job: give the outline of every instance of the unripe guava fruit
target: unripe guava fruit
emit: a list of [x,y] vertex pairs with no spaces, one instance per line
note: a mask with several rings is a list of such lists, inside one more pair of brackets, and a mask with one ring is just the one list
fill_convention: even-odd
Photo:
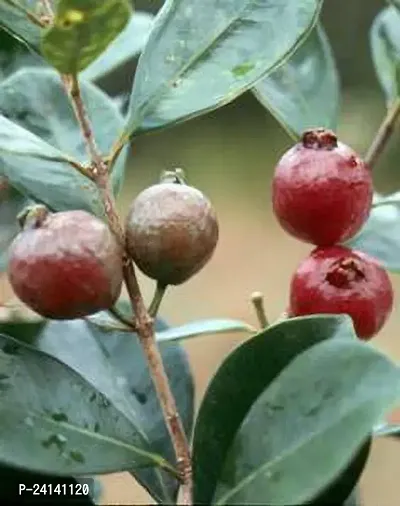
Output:
[[299,239],[316,245],[327,246],[346,241],[357,233],[368,218],[372,203],[373,187],[370,170],[354,150],[339,141],[333,132],[322,128],[305,132],[300,142],[286,152],[276,166],[272,186],[272,198],[274,212],[281,226],[290,234]]
[[364,253],[340,246],[320,247],[313,250],[310,255],[298,267],[291,280],[289,316],[301,316],[315,314],[347,314],[352,318],[355,330],[359,338],[367,340],[377,334],[387,320],[391,312],[393,304],[393,289],[389,278],[384,268],[373,258]]
[[176,285],[183,283],[199,271],[208,261],[214,252],[218,239],[218,224],[215,212],[209,200],[198,189],[179,182],[179,177],[176,182],[163,181],[146,189],[139,194],[130,207],[126,222],[126,242],[128,252],[141,271],[149,277],[156,280],[161,286]]
[[10,246],[8,272],[9,280],[15,293],[26,305],[39,314],[49,319],[69,319],[80,318],[111,307],[119,297],[122,285],[122,249],[106,224],[89,213],[79,210],[51,213],[43,206],[36,206],[24,214],[21,220],[23,228]]

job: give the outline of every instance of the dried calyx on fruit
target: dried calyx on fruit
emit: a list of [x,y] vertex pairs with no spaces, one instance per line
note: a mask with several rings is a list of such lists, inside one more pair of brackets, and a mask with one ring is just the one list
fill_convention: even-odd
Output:
[[218,239],[218,224],[215,212],[209,200],[197,189],[186,184],[181,169],[163,172],[160,183],[143,190],[132,203],[126,221],[126,237],[127,249],[131,257],[142,272],[151,278],[156,280],[160,286],[177,285],[183,283],[199,271],[207,262],[214,252]]
[[368,340],[376,334],[383,326],[391,312],[393,304],[393,289],[389,278],[386,272],[375,259],[363,253],[340,246],[335,246],[324,248],[316,248],[300,265],[294,274],[291,282],[289,316],[300,316],[314,314],[348,314],[352,318],[357,335],[362,339]]
[[333,132],[322,128],[304,132],[301,141],[285,153],[276,167],[272,186],[273,208],[279,222],[288,233],[301,240],[323,246],[333,245],[347,240],[356,234],[368,218],[372,203],[373,187],[370,171],[354,150],[339,141]]
[[87,212],[78,210],[55,213],[50,213],[45,206],[37,205],[23,211],[18,217],[22,230],[12,243],[9,254],[8,276],[15,293],[25,304],[42,316],[53,319],[69,319],[80,318],[111,307],[116,301],[121,291],[122,283],[122,250],[108,226],[100,220]]

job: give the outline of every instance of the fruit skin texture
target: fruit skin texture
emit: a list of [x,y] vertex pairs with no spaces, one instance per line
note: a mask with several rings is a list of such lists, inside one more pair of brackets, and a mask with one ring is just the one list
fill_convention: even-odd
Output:
[[214,252],[218,239],[219,232],[216,214],[209,200],[198,190],[185,184],[170,182],[161,182],[142,191],[132,203],[126,221],[126,234],[127,250],[140,270],[149,277],[157,280],[161,286],[178,285],[184,282],[198,272],[208,261]]
[[290,234],[299,239],[316,245],[327,246],[346,241],[355,235],[368,218],[372,203],[373,187],[370,171],[354,150],[339,141],[331,131],[321,129],[304,132],[302,141],[287,151],[283,156],[276,167],[272,185],[272,198],[274,212],[281,226]]
[[[52,319],[69,319],[80,318],[111,307],[120,295],[122,284],[122,250],[107,225],[87,212],[77,210],[51,214],[46,211],[40,213],[35,210],[26,218],[24,228],[15,239],[10,248],[9,257],[8,276],[15,293],[25,304],[42,316]],[[37,206],[39,210],[43,210],[43,206]]]
[[316,248],[311,253],[299,266],[291,279],[289,316],[300,316],[314,314],[347,314],[352,317],[356,333],[360,339],[367,340],[374,336],[383,326],[391,312],[393,304],[393,289],[389,278],[386,272],[375,259],[363,253],[340,246],[335,246],[324,248]]

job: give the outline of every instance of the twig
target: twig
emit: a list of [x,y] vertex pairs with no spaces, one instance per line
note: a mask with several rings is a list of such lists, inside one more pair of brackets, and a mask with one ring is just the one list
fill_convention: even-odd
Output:
[[41,3],[43,7],[43,9],[46,13],[48,16],[52,18],[54,15],[52,7],[50,0],[41,0]]
[[[192,471],[190,450],[181,419],[178,413],[176,403],[172,393],[155,337],[153,318],[147,312],[140,290],[133,264],[128,255],[124,252],[123,265],[124,278],[136,321],[137,333],[146,357],[152,379],[158,396],[165,420],[173,445],[182,482],[182,504],[187,505],[192,505]],[[99,153],[96,145],[91,124],[86,112],[81,96],[77,77],[69,77],[70,85],[70,95],[74,110],[84,138],[92,161],[92,174],[101,193],[109,225],[121,245],[125,247],[125,235],[116,207],[109,180],[108,166]]]
[[251,300],[255,309],[258,321],[261,329],[266,329],[269,325],[265,310],[264,303],[263,298],[264,300],[263,294],[260,292],[254,292],[251,297]]
[[159,283],[157,283],[155,292],[153,298],[149,307],[148,310],[149,315],[153,318],[155,318],[157,314],[166,291],[167,287],[167,286],[162,285]]
[[397,98],[388,110],[386,115],[378,130],[376,135],[372,143],[365,156],[365,162],[369,165],[372,170],[378,158],[383,151],[393,132],[397,121],[400,116],[400,98]]

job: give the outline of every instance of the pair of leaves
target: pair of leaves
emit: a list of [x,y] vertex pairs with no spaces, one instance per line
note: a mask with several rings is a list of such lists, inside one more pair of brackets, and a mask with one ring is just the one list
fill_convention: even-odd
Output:
[[[200,408],[194,435],[195,501],[199,503],[234,504],[298,504],[313,499],[338,477],[349,464],[376,422],[391,405],[400,398],[400,373],[398,368],[379,353],[356,339],[351,321],[347,316],[314,316],[288,320],[273,326],[254,337],[235,350],[224,362],[211,382]],[[360,468],[353,477],[353,486],[359,480]],[[343,492],[339,486],[335,493]],[[346,481],[346,493],[350,492]]]
[[368,221],[357,235],[346,243],[346,245],[364,252],[378,259],[385,268],[393,272],[400,272],[400,259],[399,255],[400,247],[400,191],[390,195],[382,196],[375,194],[373,206]]
[[[158,402],[137,337],[129,333],[104,333],[88,322],[78,321],[50,322],[44,328],[38,328],[30,346],[5,335],[0,336],[0,384],[2,432],[7,439],[2,446],[0,454],[1,462],[33,471],[64,475],[103,473],[130,470],[160,503],[174,503],[178,487],[177,480],[161,469],[174,460],[174,455]],[[170,344],[160,347],[170,381],[186,431],[190,433],[193,417],[193,384],[185,353],[178,344]],[[15,323],[13,335],[18,336],[18,327]]]
[[375,19],[371,31],[370,38],[371,48],[374,64],[378,79],[385,94],[388,105],[400,96],[400,10],[394,6],[389,6],[381,11]]
[[[0,84],[0,173],[7,178],[16,189],[37,201],[43,202],[54,210],[77,209],[84,209],[103,217],[104,210],[97,188],[92,182],[70,166],[71,157],[83,163],[87,158],[84,141],[70,104],[62,86],[59,76],[51,70],[29,68],[18,71]],[[116,134],[123,124],[123,120],[116,107],[107,96],[92,84],[84,82],[82,86],[82,94],[89,114],[92,120],[97,142],[102,153],[107,154],[111,148]],[[113,170],[112,177],[114,192],[118,193],[122,182],[127,151],[124,150]]]

